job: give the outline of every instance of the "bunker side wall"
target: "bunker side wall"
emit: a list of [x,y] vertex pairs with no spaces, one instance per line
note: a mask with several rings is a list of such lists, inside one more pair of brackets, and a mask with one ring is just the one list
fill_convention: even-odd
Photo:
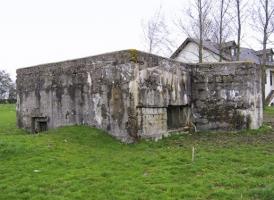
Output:
[[103,129],[107,131],[119,139],[124,140],[130,140],[131,138],[128,134],[128,127],[126,126],[128,119],[128,113],[130,109],[130,100],[128,84],[131,78],[134,67],[130,62],[116,64],[104,62],[98,62],[94,63],[93,60],[87,60],[83,63],[79,62],[74,62],[60,63],[55,67],[51,67],[41,70],[38,68],[33,68],[28,75],[24,74],[19,74],[17,82],[18,88],[18,107],[17,112],[18,118],[18,126],[33,132],[33,121],[35,117],[48,117],[48,128],[52,128],[69,125],[88,125]]
[[[37,118],[47,119],[47,124],[48,128],[54,128],[67,125],[84,124],[103,129],[122,141],[129,142],[141,137],[147,137],[151,138],[158,137],[167,132],[167,119],[160,117],[159,119],[151,120],[150,128],[156,128],[157,133],[143,130],[152,130],[143,125],[143,116],[156,112],[165,111],[161,116],[167,116],[166,107],[170,104],[180,104],[185,105],[190,103],[190,84],[187,71],[183,64],[178,62],[134,50],[128,50],[113,53],[62,62],[46,64],[17,70],[17,87],[18,91],[17,112],[17,121],[18,127],[23,128],[29,131],[34,131],[34,120]],[[164,109],[153,110],[150,112],[140,112],[141,108],[145,109],[151,107],[158,107]],[[179,96],[183,96],[185,98],[180,100]]]
[[260,127],[262,125],[263,117],[261,86],[261,69],[259,65],[248,63],[238,62],[240,63],[222,63],[193,65],[192,68],[192,97],[193,115],[194,121],[197,126],[198,130],[239,130],[247,128],[255,129]]

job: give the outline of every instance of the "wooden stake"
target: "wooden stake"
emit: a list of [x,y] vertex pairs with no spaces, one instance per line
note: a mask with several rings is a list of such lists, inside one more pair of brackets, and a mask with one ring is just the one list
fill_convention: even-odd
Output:
[[193,145],[192,150],[192,162],[194,162],[195,158],[195,147]]

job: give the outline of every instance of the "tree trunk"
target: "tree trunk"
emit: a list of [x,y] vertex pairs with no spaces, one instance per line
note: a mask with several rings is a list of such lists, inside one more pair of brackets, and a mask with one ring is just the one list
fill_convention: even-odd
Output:
[[241,44],[240,46],[241,38],[241,17],[240,4],[240,0],[236,0],[237,6],[237,10],[238,26],[237,41],[237,58],[236,58],[238,62],[240,59],[240,50]]
[[203,27],[202,12],[203,12],[202,9],[202,5],[201,1],[203,0],[198,0],[199,14],[199,63],[202,63],[203,61]]
[[263,37],[263,49],[262,66],[262,92],[263,106],[267,106],[265,104],[265,88],[266,72],[266,53],[267,37],[267,33],[269,21],[268,4],[268,0],[265,0],[265,21]]
[[224,4],[224,0],[222,0],[221,3],[221,7],[220,20],[219,35],[219,53],[220,55],[219,62],[222,62],[222,57],[223,51],[222,47],[223,33],[223,20]]

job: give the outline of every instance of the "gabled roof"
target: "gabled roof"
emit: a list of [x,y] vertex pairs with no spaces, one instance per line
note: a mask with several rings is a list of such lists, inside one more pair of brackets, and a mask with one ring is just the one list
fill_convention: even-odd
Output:
[[252,49],[246,48],[241,47],[240,50],[240,61],[247,61],[254,62],[258,64],[260,64],[260,58],[256,55],[256,51]]
[[222,44],[222,48],[235,47],[236,46],[236,42],[234,41],[228,41],[230,42],[226,42]]
[[[266,49],[266,54],[273,54],[274,53],[272,48],[270,49]],[[256,51],[256,55],[260,56],[263,55],[263,50],[258,50],[260,51]]]
[[[260,55],[262,55],[264,50],[256,51],[252,49],[240,47],[240,61],[247,61],[254,62],[258,64],[260,64]],[[216,43],[208,40],[204,40],[206,41],[203,41],[203,48],[209,51],[215,53],[213,54],[219,55],[219,45]],[[171,59],[175,59],[186,46],[189,42],[192,42],[198,45],[199,45],[199,39],[187,38],[177,50],[172,54]],[[225,49],[231,47],[236,46],[236,45],[235,41],[230,41],[222,44],[224,50]],[[226,54],[228,53],[223,52],[223,59],[227,60],[228,61],[232,61],[236,59],[235,57],[231,59],[231,55]],[[274,54],[273,50],[271,49],[267,49],[266,52],[268,54]],[[268,65],[273,65],[273,63],[268,63]]]
[[[208,40],[204,40],[206,41],[203,41],[203,48],[217,55],[219,55],[219,48],[217,43]],[[173,59],[177,57],[180,53],[186,46],[189,42],[192,42],[198,45],[199,45],[199,41],[198,39],[188,38],[179,46],[179,47],[171,56],[170,58]],[[222,58],[229,61],[231,59],[230,55],[229,55],[224,52],[223,53]]]

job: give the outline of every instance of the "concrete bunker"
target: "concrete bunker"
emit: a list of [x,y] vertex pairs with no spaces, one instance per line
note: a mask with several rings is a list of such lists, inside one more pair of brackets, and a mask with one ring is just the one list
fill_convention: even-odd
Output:
[[[160,138],[170,131],[181,129],[190,124],[195,124],[198,130],[238,130],[246,128],[259,128],[262,123],[262,110],[260,68],[257,64],[238,62],[240,63],[226,63],[204,64],[200,65],[183,63],[154,55],[134,50],[125,50],[117,52],[61,62],[41,65],[17,70],[17,126],[32,132],[38,132],[66,125],[86,125],[103,129],[116,138],[124,142],[131,142],[143,138]],[[237,123],[240,115],[242,124]]]

